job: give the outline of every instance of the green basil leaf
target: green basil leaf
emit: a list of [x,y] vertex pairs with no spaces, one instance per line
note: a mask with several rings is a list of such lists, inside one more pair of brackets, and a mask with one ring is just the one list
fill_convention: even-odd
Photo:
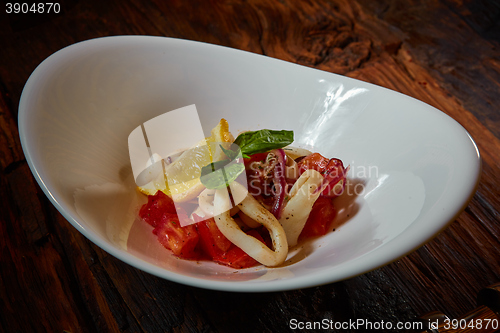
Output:
[[245,169],[244,163],[240,162],[230,163],[236,161],[226,160],[222,160],[210,164],[206,166],[201,169],[201,175],[200,179],[202,183],[206,188],[213,189],[220,189],[226,187],[238,177]]
[[[222,145],[219,145],[222,150],[225,154],[230,160],[233,160],[238,157],[239,153],[239,149],[236,150],[236,151],[224,148]],[[231,145],[231,148],[237,147],[239,146]]]
[[220,160],[222,161],[217,161],[209,164],[201,168],[201,177],[203,177],[208,175],[213,172],[222,168],[231,162],[230,160]]
[[275,130],[262,129],[264,130],[245,132],[239,135],[233,143],[240,147],[243,157],[247,157],[254,154],[266,152],[275,149],[282,148],[292,143],[294,139],[293,136],[293,131],[283,130],[279,131]]

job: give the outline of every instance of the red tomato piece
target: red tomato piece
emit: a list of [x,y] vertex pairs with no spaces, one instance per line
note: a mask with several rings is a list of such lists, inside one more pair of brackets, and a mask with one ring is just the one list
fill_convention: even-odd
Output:
[[259,153],[251,155],[247,158],[244,159],[244,163],[246,167],[251,167],[252,162],[260,162],[264,163],[267,157],[268,153],[269,152],[265,152],[263,153]]
[[348,169],[344,168],[342,161],[334,158],[330,160],[330,161],[324,174],[325,179],[324,181],[328,184],[322,193],[322,196],[327,196],[332,198],[338,196],[342,194],[345,188],[346,182],[346,177]]
[[161,191],[157,191],[156,195],[148,196],[148,202],[142,206],[139,213],[139,217],[143,219],[146,222],[154,227],[156,227],[158,223],[161,219],[164,213],[176,214],[175,206],[173,200],[168,196]]
[[256,260],[251,257],[238,247],[234,246],[226,253],[221,256],[213,259],[214,261],[227,266],[234,268],[240,269],[247,268],[255,266],[259,264]]
[[[218,228],[213,218],[212,218],[196,223],[196,225],[200,238],[199,242],[201,250],[209,257],[209,259],[220,264],[239,269],[251,267],[259,264],[258,262],[226,238]],[[247,233],[264,243],[264,240],[257,230],[251,230]],[[193,215],[196,221],[201,219],[193,213]]]
[[310,214],[307,221],[301,233],[300,238],[310,238],[325,235],[328,231],[336,215],[336,211],[331,199],[327,197],[319,197],[314,204]]
[[309,169],[315,170],[325,177],[324,183],[325,187],[322,193],[322,196],[335,197],[339,195],[343,192],[345,185],[345,178],[347,173],[347,169],[345,169],[341,160],[335,158],[329,159],[324,157],[318,153],[314,153],[305,157],[298,162],[299,174],[300,174]]
[[[258,265],[259,263],[238,247],[232,243],[232,247],[225,253],[220,256],[214,258],[214,261],[219,263],[230,267],[239,269],[252,267]],[[257,231],[253,229],[246,233],[256,238],[260,241],[264,243],[264,240],[261,236]]]
[[309,169],[313,169],[317,171],[322,174],[327,170],[328,162],[329,164],[330,159],[323,157],[321,154],[317,153],[313,153],[305,157],[298,162],[299,172],[301,174],[305,171]]
[[200,256],[196,249],[199,239],[199,235],[196,227],[192,224],[182,227],[180,223],[180,219],[189,219],[187,215],[183,213],[179,214],[173,213],[164,213],[153,232],[157,237],[160,243],[166,248],[171,250],[175,256],[187,259],[195,259]]
[[[223,254],[228,251],[232,244],[220,231],[217,226],[213,218],[196,223],[196,227],[200,236],[200,245],[202,250],[212,259]],[[195,216],[195,220],[198,218]]]

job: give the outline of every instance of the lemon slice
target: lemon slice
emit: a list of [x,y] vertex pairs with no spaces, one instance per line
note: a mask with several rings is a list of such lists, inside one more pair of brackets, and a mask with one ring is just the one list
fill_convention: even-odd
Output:
[[[159,173],[154,179],[145,185],[137,187],[138,190],[144,194],[149,195],[154,195],[158,190],[167,191],[167,187],[165,182],[165,178],[163,173]],[[149,159],[146,164],[146,168],[150,167],[154,161],[154,163],[155,163],[161,160],[161,156],[155,153],[152,156],[153,162]]]
[[[138,188],[141,192],[147,195],[153,195],[159,190],[172,197],[177,202],[184,202],[196,198],[200,192],[204,189],[204,185],[200,182],[201,168],[213,162],[224,158],[224,154],[220,148],[218,148],[218,143],[230,143],[234,141],[234,138],[229,131],[228,123],[225,119],[221,119],[219,123],[211,132],[211,136],[203,140],[193,147],[183,152],[178,158],[168,165],[164,165],[165,174],[160,174],[154,180],[143,186]],[[156,161],[160,160],[159,156],[153,156]]]

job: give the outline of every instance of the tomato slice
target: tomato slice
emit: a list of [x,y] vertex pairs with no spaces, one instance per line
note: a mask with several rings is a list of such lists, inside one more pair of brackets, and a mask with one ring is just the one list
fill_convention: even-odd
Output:
[[188,219],[187,213],[183,212],[177,214],[174,202],[171,198],[159,190],[154,196],[148,196],[148,202],[141,207],[139,215],[144,221],[154,227],[153,232],[157,237],[159,242],[166,248],[172,251],[175,256],[187,259],[194,259],[200,255],[196,249],[199,237],[198,233],[195,226],[189,225],[182,227],[180,223],[180,219]]
[[226,253],[221,256],[214,258],[214,261],[219,263],[233,268],[240,269],[247,268],[255,266],[259,264],[256,260],[251,257],[238,247],[234,246]]
[[322,196],[335,197],[339,195],[343,192],[345,185],[345,179],[348,169],[344,168],[342,161],[335,158],[329,159],[324,157],[318,153],[314,153],[305,157],[298,162],[299,175],[300,174],[309,169],[317,170],[324,178],[324,183],[325,187],[322,193]]
[[[202,250],[212,259],[215,257],[219,256],[228,251],[232,244],[220,231],[217,226],[213,218],[212,218],[196,223],[196,227],[200,236],[200,245]],[[193,214],[193,215],[197,221],[198,217]]]
[[[196,223],[196,225],[200,238],[199,243],[201,250],[209,257],[209,259],[220,264],[239,269],[244,268],[252,267],[259,264],[258,262],[226,238],[218,228],[213,218],[212,218]],[[257,230],[251,230],[247,233],[263,242],[264,240]],[[193,213],[195,220],[201,219]]]
[[[227,266],[238,269],[247,268],[255,266],[260,264],[256,260],[251,257],[240,248],[233,244],[227,252],[213,258],[214,261]],[[252,229],[246,233],[256,238],[260,241],[264,243],[264,240],[261,236],[256,230]]]
[[164,213],[168,213],[175,214],[176,212],[175,206],[173,200],[168,196],[161,191],[157,191],[156,195],[148,196],[148,202],[142,206],[139,213],[139,217],[143,219],[146,222],[156,228],[158,222],[160,221]]
[[327,197],[319,197],[314,204],[310,214],[302,231],[300,237],[302,239],[310,238],[325,235],[328,231],[336,215],[336,211],[331,199]]
[[245,158],[244,161],[244,163],[246,167],[252,169],[250,170],[254,169],[251,167],[253,162],[257,162],[264,163],[267,157],[268,153],[269,152],[266,152],[262,153],[257,153],[249,156],[249,158]]
[[160,243],[166,248],[172,251],[175,256],[187,259],[195,259],[199,257],[199,253],[196,249],[199,239],[199,235],[196,227],[192,224],[182,227],[180,223],[180,219],[189,219],[187,215],[183,213],[179,214],[173,213],[164,213],[161,218],[156,224],[156,226],[153,232],[157,237]]
[[299,173],[301,174],[305,171],[309,169],[313,169],[317,171],[322,174],[326,171],[330,159],[323,157],[321,154],[317,153],[313,153],[305,157],[298,162]]

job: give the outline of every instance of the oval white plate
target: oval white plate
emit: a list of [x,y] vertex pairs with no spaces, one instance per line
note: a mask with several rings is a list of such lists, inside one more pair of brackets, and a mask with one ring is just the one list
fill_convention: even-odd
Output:
[[[352,79],[237,50],[202,43],[158,37],[121,36],[90,40],[70,46],[50,56],[33,72],[24,89],[19,106],[19,126],[22,145],[31,170],[48,197],[71,224],[101,248],[130,265],[169,280],[199,287],[231,291],[274,291],[308,287],[346,279],[380,267],[422,246],[458,216],[474,192],[480,172],[480,158],[473,140],[458,123],[433,107],[393,91]],[[264,128],[295,130],[296,146],[311,147],[326,156],[339,158],[351,166],[347,193],[335,200],[339,211],[337,230],[292,252],[285,266],[278,268],[260,267],[237,271],[211,263],[180,260],[173,257],[155,241],[148,226],[134,218],[145,198],[136,192],[132,177],[127,142],[128,134],[141,123],[165,112],[195,103],[206,135],[221,118],[226,118],[233,133]]]

